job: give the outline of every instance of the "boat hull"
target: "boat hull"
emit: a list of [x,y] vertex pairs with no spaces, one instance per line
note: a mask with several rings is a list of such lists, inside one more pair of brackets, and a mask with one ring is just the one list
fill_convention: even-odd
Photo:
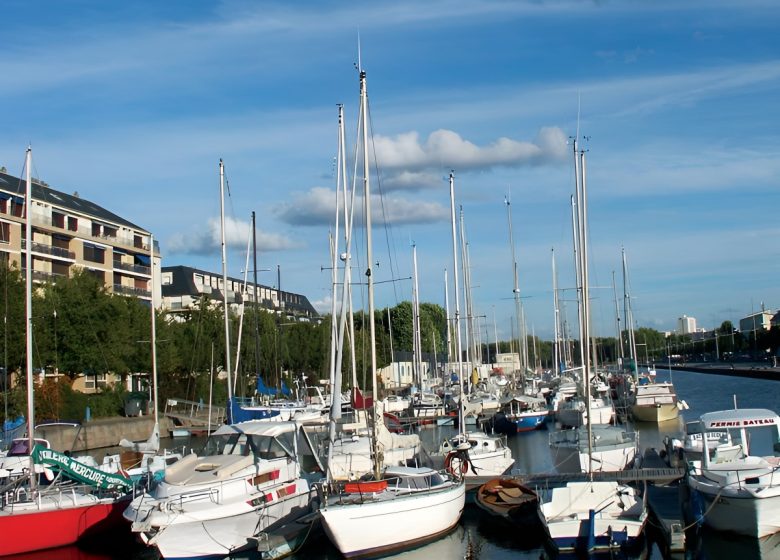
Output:
[[[255,545],[255,541],[251,538],[304,515],[310,511],[308,493],[301,493],[272,504],[261,505],[230,515],[226,507],[214,507],[214,514],[207,517],[203,515],[181,513],[170,523],[163,526],[152,523],[145,528],[142,523],[133,523],[133,531],[138,532],[141,539],[147,545],[156,547],[162,558],[169,559],[195,558],[215,556],[224,557],[227,552],[237,552]],[[240,508],[242,504],[236,504],[235,509]]]
[[767,494],[764,498],[751,491],[728,492],[715,485],[700,481],[697,477],[690,476],[688,481],[693,493],[698,495],[701,500],[699,506],[700,512],[695,512],[696,515],[703,513],[704,523],[713,529],[760,539],[780,532],[780,487],[767,488],[763,491]]
[[465,486],[460,484],[432,493],[409,494],[382,501],[366,501],[362,503],[338,504],[331,505],[321,510],[323,526],[328,537],[345,557],[354,558],[380,554],[413,547],[434,540],[450,531],[457,525],[465,504]]
[[44,510],[21,511],[12,513],[3,512],[0,516],[0,534],[4,536],[0,541],[0,556],[30,552],[75,544],[79,540],[93,536],[123,524],[122,513],[128,502],[123,500],[97,502],[85,505]]
[[679,415],[679,409],[675,402],[668,404],[642,405],[633,405],[631,411],[632,415],[636,421],[658,423],[676,419]]

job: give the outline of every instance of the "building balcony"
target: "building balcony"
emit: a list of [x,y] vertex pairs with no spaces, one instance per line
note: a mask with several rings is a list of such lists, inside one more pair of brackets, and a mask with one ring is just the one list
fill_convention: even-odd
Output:
[[115,269],[118,269],[145,275],[151,275],[151,268],[146,266],[124,263],[115,260],[113,264]]
[[113,284],[113,293],[130,296],[140,297],[151,298],[151,291],[149,290],[116,284]]
[[[32,242],[32,251],[34,252],[46,254],[57,257],[66,259],[75,260],[75,253],[64,248],[54,246],[38,242]],[[22,249],[26,249],[26,240],[22,238],[21,242]]]

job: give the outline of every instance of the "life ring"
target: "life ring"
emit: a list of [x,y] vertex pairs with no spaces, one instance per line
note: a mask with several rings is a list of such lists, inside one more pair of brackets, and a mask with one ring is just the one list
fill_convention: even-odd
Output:
[[446,471],[454,477],[459,479],[464,477],[468,473],[469,467],[468,453],[461,451],[454,451],[447,454],[444,465]]

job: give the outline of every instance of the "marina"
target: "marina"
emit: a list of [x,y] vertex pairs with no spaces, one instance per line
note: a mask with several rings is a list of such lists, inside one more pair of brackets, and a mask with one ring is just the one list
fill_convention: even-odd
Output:
[[[742,560],[772,560],[780,557],[780,539],[777,535],[761,540],[723,534],[699,526],[683,512],[679,499],[684,493],[676,486],[653,486],[652,482],[668,482],[681,476],[684,471],[648,460],[645,472],[607,473],[593,474],[596,480],[619,479],[625,482],[647,481],[650,513],[647,529],[647,551],[634,557],[655,560],[670,558],[685,558],[693,560],[724,560],[738,557]],[[678,393],[691,407],[681,412],[679,420],[671,423],[637,425],[641,450],[662,450],[667,437],[682,438],[685,422],[697,419],[701,414],[733,407],[735,398],[738,406],[770,408],[780,401],[780,382],[676,371],[673,379]],[[467,505],[460,521],[454,530],[438,540],[415,549],[387,557],[396,559],[464,558],[490,560],[534,559],[551,557],[539,534],[522,535],[472,504]],[[507,441],[515,459],[512,476],[532,488],[567,480],[585,479],[585,475],[556,475],[552,456],[548,448],[549,425],[543,429],[510,436]],[[290,558],[297,560],[331,560],[342,557],[312,520],[303,520],[294,525],[282,528],[281,533],[258,543],[260,549],[268,549],[267,540],[289,542]],[[115,536],[108,545],[96,543],[56,550],[57,558],[77,558],[83,560],[106,560],[110,558],[141,560],[156,558],[154,551],[143,547],[131,538],[128,530]],[[416,430],[427,450],[457,432],[452,427],[429,425]],[[256,559],[269,557],[259,550],[245,552],[233,557]],[[38,553],[13,557],[22,560],[56,556],[42,556]],[[192,445],[202,442],[202,438],[193,438]],[[657,377],[662,378],[668,373],[660,370]],[[483,481],[476,479],[469,486]],[[42,554],[55,554],[54,550]]]

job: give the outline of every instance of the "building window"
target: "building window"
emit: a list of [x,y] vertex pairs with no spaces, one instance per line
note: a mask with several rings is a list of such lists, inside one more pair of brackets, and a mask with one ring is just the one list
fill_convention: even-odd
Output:
[[56,212],[52,212],[52,218],[51,216],[52,226],[64,229],[65,227],[65,217],[63,214]]
[[105,237],[116,238],[117,234],[117,229],[112,227],[106,226],[104,226],[103,231]]
[[5,213],[9,212],[8,211],[8,200],[4,198],[3,198],[1,199],[0,200],[0,212]]
[[96,223],[92,223],[92,231],[91,233],[93,237],[99,237],[101,233],[101,228],[100,224]]
[[107,384],[107,374],[103,373],[95,375],[85,375],[85,389],[89,389],[92,390],[106,388]]
[[75,217],[68,217],[68,230],[73,231],[78,231],[78,219]]
[[144,248],[143,239],[140,235],[135,235],[134,238],[134,247],[139,248]]
[[94,276],[101,284],[105,284],[105,273],[106,272],[97,270],[91,269],[87,269],[88,273]]
[[0,243],[10,243],[10,224],[5,222],[0,222]]
[[23,217],[23,199],[13,199],[11,205],[11,215],[18,217]]
[[104,264],[105,262],[105,248],[99,247],[93,245],[89,245],[85,243],[84,246],[84,260],[97,263]]

